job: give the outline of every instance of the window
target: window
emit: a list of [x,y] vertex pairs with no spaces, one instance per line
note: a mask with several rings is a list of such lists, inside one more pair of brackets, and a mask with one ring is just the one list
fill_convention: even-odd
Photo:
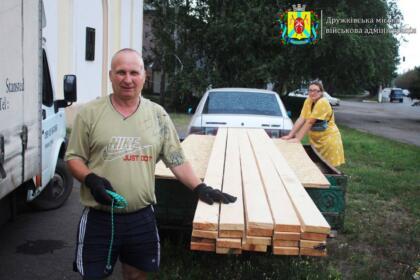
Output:
[[53,92],[50,74],[48,62],[45,50],[43,48],[43,69],[42,90],[42,104],[50,108],[53,104]]
[[258,92],[210,92],[206,101],[203,112],[205,114],[250,114],[259,115],[282,116],[276,96],[273,94],[269,94]]

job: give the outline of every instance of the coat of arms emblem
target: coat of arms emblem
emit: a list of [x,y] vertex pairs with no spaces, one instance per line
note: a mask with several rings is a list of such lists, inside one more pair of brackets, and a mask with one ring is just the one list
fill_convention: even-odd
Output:
[[292,5],[293,10],[287,10],[279,13],[276,23],[277,30],[276,32],[279,37],[282,44],[292,44],[296,45],[313,44],[317,43],[319,39],[319,19],[317,15],[314,11],[305,11],[306,5],[299,5]]

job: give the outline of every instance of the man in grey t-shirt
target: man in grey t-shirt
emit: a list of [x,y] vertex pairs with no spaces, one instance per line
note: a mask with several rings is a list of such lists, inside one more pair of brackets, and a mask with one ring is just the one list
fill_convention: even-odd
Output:
[[[80,220],[74,268],[85,278],[101,279],[109,276],[118,256],[122,263],[123,276],[127,279],[146,279],[146,272],[158,271],[159,264],[159,240],[152,205],[155,201],[154,190],[154,171],[156,162],[160,157],[181,182],[195,192],[200,200],[210,204],[214,202],[230,203],[236,201],[235,197],[205,185],[195,174],[190,164],[186,161],[175,129],[168,115],[162,107],[142,97],[141,93],[145,80],[144,65],[140,54],[132,49],[122,49],[115,54],[112,60],[109,74],[113,90],[113,94],[88,103],[76,116],[66,155],[67,165],[72,174],[82,183],[81,194],[81,201],[85,208]],[[107,190],[116,192],[125,196],[129,203],[128,207],[114,215],[115,240],[113,248],[109,251],[111,219],[109,213],[112,199]]]

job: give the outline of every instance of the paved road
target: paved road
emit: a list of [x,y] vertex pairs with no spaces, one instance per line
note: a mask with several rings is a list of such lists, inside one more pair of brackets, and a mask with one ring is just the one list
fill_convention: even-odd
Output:
[[410,100],[405,98],[404,103],[382,103],[370,102],[348,101],[342,101],[339,107],[335,107],[335,114],[337,123],[345,125],[359,130],[402,142],[420,146],[420,106],[413,107]]
[[[33,280],[41,280],[81,279],[78,273],[72,272],[72,265],[74,254],[77,227],[82,208],[79,202],[79,187],[76,185],[69,199],[64,206],[56,210],[40,212],[27,210],[25,213],[18,215],[14,222],[5,224],[0,227],[0,279]],[[121,279],[120,268],[118,264],[112,277],[107,279]]]

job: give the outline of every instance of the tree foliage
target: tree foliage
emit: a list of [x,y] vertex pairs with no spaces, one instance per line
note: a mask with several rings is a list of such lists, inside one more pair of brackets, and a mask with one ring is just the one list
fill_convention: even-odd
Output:
[[[270,81],[278,92],[289,91],[314,78],[322,79],[327,90],[332,93],[347,94],[355,94],[367,89],[375,93],[379,85],[387,85],[395,75],[396,66],[398,62],[398,41],[391,33],[370,35],[360,34],[325,34],[318,44],[298,46],[280,44],[274,28],[277,13],[291,7],[294,1],[268,0],[200,0],[196,1],[182,0],[152,0],[151,4],[157,9],[154,24],[155,45],[155,55],[163,61],[164,67],[170,75],[170,91],[174,93],[174,100],[181,100],[186,96],[203,93],[207,87],[251,87],[264,88]],[[324,26],[327,17],[340,18],[387,18],[401,16],[394,0],[386,2],[382,0],[356,0],[350,3],[344,0],[315,0],[310,3],[310,9],[323,10]],[[387,23],[375,23],[371,25],[361,24],[342,26],[344,28],[388,28]],[[177,63],[172,54],[179,56],[183,66],[182,72],[176,70]]]
[[413,99],[420,99],[420,67],[416,67],[415,69],[408,71],[405,73],[397,77],[398,78],[394,81],[396,86],[404,89],[408,89],[410,92],[410,97]]

